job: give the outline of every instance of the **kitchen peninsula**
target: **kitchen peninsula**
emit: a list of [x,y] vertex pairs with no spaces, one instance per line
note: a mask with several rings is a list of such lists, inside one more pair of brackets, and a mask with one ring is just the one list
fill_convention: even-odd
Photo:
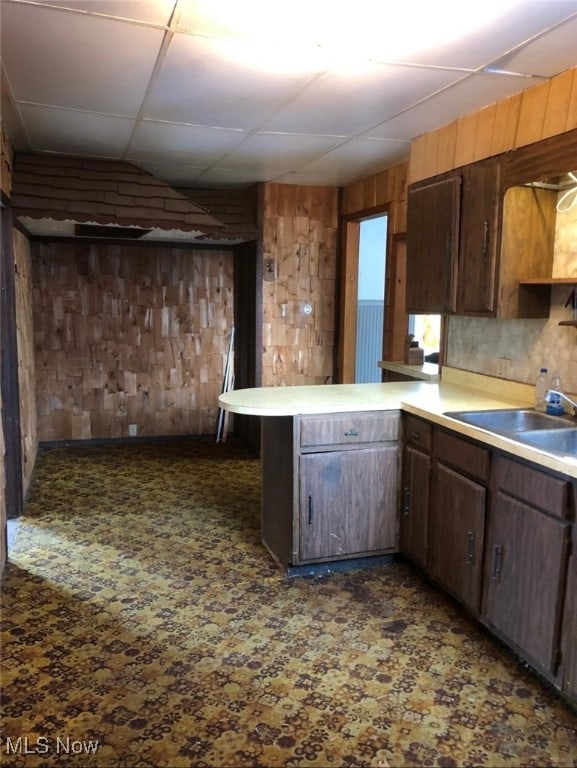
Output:
[[306,572],[307,567],[336,564],[357,558],[373,558],[376,565],[385,556],[402,553],[560,690],[571,702],[577,701],[577,564],[574,528],[577,491],[577,454],[548,452],[446,415],[458,411],[531,408],[534,387],[444,368],[442,381],[255,388],[221,394],[218,404],[234,413],[262,416],[262,542],[286,573]]

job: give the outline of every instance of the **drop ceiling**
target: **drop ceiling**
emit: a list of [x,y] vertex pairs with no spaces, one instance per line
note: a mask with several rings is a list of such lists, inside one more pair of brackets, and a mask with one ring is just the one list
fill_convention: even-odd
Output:
[[292,184],[342,186],[408,159],[411,139],[577,65],[577,0],[486,1],[475,8],[469,2],[357,0],[353,5],[324,0],[296,0],[282,4],[264,0],[124,0],[0,0],[1,44],[2,120],[16,150],[123,160],[132,163],[176,187],[207,188],[240,187],[265,180]]

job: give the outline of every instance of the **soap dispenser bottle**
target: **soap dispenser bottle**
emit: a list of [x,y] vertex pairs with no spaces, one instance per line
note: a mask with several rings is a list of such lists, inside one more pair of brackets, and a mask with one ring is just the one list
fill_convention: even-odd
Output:
[[549,385],[549,391],[547,395],[547,401],[546,412],[551,415],[564,415],[564,409],[562,399],[556,392],[562,392],[562,383],[561,378],[558,372],[553,372]]

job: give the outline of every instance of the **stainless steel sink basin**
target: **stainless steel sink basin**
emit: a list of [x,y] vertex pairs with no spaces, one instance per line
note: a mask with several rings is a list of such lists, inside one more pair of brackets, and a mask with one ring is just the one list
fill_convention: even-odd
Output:
[[448,412],[444,415],[484,429],[507,434],[538,430],[554,430],[567,428],[571,426],[571,417],[553,416],[530,409],[507,409],[484,411],[472,411]]
[[526,431],[516,435],[516,439],[521,442],[529,444],[542,449],[548,452],[561,453],[565,455],[572,454],[577,456],[577,426],[564,429],[546,429],[530,431]]

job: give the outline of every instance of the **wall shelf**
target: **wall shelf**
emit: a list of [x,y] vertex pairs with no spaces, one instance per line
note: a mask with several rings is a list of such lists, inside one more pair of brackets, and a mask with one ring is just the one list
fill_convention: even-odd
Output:
[[[520,315],[526,317],[548,317],[549,311],[551,300],[551,290],[552,286],[560,286],[565,285],[574,287],[574,294],[577,289],[577,276],[575,277],[527,278],[519,281],[520,305],[532,307],[532,313]],[[558,325],[577,327],[577,320],[560,321]]]

